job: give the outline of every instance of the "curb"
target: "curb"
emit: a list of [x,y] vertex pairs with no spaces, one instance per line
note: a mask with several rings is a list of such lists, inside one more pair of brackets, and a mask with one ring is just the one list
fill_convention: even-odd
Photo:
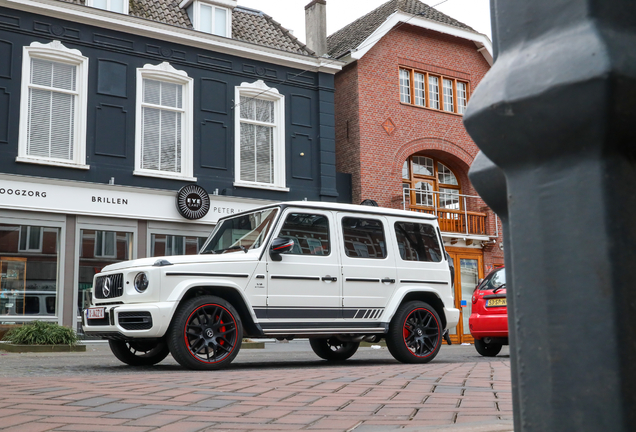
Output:
[[38,353],[61,352],[86,352],[86,345],[77,345],[73,346],[67,345],[18,345],[7,343],[2,343],[0,346],[0,350],[17,353]]

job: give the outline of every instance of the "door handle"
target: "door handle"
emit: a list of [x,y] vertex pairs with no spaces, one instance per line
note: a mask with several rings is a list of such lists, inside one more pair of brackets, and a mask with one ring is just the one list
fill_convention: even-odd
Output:
[[396,282],[396,280],[394,279],[389,278],[385,278],[380,281],[383,283],[391,283],[391,284]]
[[322,281],[331,281],[335,282],[337,281],[337,277],[332,277],[328,275],[323,277],[322,276]]

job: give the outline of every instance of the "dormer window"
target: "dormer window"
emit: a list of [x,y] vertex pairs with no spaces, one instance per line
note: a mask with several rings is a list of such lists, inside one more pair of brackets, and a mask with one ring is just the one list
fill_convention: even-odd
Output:
[[128,9],[129,4],[128,0],[87,0],[87,5],[93,7],[114,12],[125,14],[128,14]]
[[191,20],[195,30],[223,37],[231,38],[232,18],[232,10],[237,4],[237,0],[185,0],[179,5],[186,8],[187,12]]

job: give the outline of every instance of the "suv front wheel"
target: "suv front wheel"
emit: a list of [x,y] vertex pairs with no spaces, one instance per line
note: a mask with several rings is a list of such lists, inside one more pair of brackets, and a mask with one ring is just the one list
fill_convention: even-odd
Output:
[[173,357],[183,366],[190,369],[203,370],[215,370],[229,365],[239,352],[241,346],[243,331],[241,320],[234,307],[228,302],[218,297],[212,296],[198,296],[186,301],[177,310],[167,336],[167,342]]
[[438,353],[441,346],[442,334],[441,321],[436,311],[427,303],[419,301],[411,301],[400,306],[390,323],[386,341],[387,347],[394,358],[402,363],[427,363],[434,359]]
[[330,338],[310,338],[309,341],[312,349],[320,358],[330,361],[342,361],[346,360],[355,354],[359,346],[359,342],[343,342],[334,337]]

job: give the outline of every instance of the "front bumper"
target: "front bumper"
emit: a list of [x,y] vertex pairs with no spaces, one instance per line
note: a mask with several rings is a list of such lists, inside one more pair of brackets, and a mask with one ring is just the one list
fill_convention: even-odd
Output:
[[164,336],[168,328],[175,306],[175,302],[163,302],[159,303],[123,304],[96,306],[104,308],[104,318],[94,319],[88,319],[88,308],[82,312],[82,325],[85,335],[111,338],[115,337],[124,338],[156,338]]
[[446,329],[450,329],[456,327],[459,321],[460,313],[459,309],[455,308],[446,308],[445,306],[444,311],[447,321],[445,330]]

